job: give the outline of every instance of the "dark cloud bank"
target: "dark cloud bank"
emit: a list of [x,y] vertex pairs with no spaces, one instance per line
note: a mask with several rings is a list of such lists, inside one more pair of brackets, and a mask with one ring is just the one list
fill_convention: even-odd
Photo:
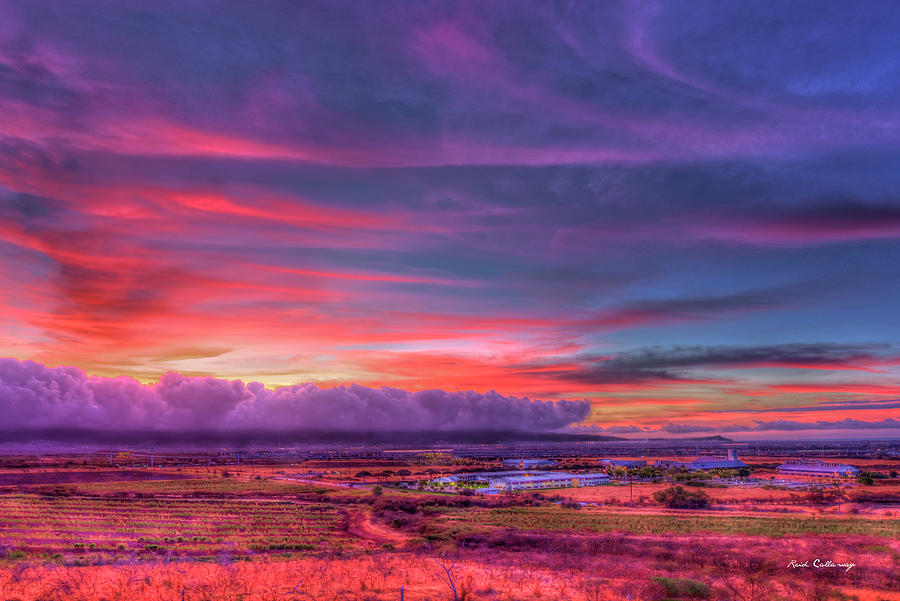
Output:
[[542,374],[560,379],[594,384],[635,383],[654,381],[678,381],[702,378],[691,370],[698,368],[807,367],[826,369],[868,364],[882,360],[895,360],[896,356],[889,352],[890,346],[886,344],[790,343],[779,344],[749,346],[745,345],[650,347],[626,352],[612,358],[590,359],[583,360],[579,369],[553,372],[542,369]]
[[208,439],[272,435],[283,436],[316,433],[315,438],[330,438],[351,433],[360,440],[381,440],[393,433],[441,433],[442,438],[458,439],[463,435],[476,438],[501,439],[532,433],[540,437],[586,418],[590,409],[589,401],[543,401],[486,393],[431,390],[412,392],[384,387],[377,389],[354,385],[323,389],[309,383],[270,390],[259,384],[167,373],[156,384],[144,385],[128,377],[108,378],[88,376],[75,367],[50,368],[35,362],[0,358],[0,435],[10,440],[39,435],[66,438],[91,435],[106,438],[122,433],[151,433],[157,436],[178,437],[190,432]]

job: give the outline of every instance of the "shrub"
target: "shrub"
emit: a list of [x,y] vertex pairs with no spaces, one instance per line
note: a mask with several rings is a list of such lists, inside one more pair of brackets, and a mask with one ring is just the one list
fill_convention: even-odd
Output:
[[710,595],[710,587],[706,584],[702,582],[689,579],[680,579],[660,577],[653,577],[652,580],[663,587],[667,595],[671,597],[687,598],[692,600],[699,599],[707,599]]
[[676,486],[664,490],[653,493],[653,497],[657,502],[670,508],[703,508],[710,506],[710,499],[708,495],[702,491],[692,492],[686,490],[680,486]]

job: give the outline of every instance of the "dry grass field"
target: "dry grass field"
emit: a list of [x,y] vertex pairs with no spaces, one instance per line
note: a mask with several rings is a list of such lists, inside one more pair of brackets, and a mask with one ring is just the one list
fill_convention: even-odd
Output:
[[[526,533],[517,537],[503,536],[505,548],[493,547],[459,550],[453,553],[386,551],[341,556],[329,555],[284,559],[260,558],[249,561],[119,563],[114,565],[61,566],[35,562],[22,562],[0,566],[0,587],[6,598],[27,601],[110,600],[167,601],[181,599],[212,601],[274,601],[282,599],[385,601],[398,599],[401,586],[408,601],[433,601],[454,599],[452,590],[444,578],[448,567],[458,599],[469,601],[570,601],[692,599],[741,599],[767,601],[850,599],[862,601],[897,601],[895,568],[898,548],[854,539],[841,546],[817,539],[792,540],[722,537],[584,537],[548,538]],[[859,565],[849,570],[792,570],[784,566],[791,557],[830,556],[837,562],[853,561]]]
[[[854,503],[816,508],[790,504],[792,492],[779,490],[702,488],[714,500],[712,509],[668,510],[652,501],[652,493],[669,485],[641,483],[634,486],[636,506],[629,506],[629,486],[610,486],[488,498],[340,486],[341,473],[308,483],[282,479],[306,471],[305,466],[228,466],[157,469],[150,480],[122,469],[119,482],[102,466],[69,468],[56,484],[35,476],[26,484],[16,473],[51,474],[61,466],[37,470],[2,470],[0,484],[0,601],[179,601],[267,601],[305,599],[355,601],[396,600],[402,585],[406,601],[453,600],[448,573],[459,601],[598,601],[629,598],[634,601],[739,599],[743,601],[899,601],[900,521],[883,508],[877,515]],[[857,564],[851,568],[791,568],[788,562],[818,559]],[[897,493],[899,486],[855,486],[850,492]],[[602,506],[561,506],[545,497],[558,496]],[[430,468],[410,465],[413,472]]]
[[[726,488],[706,487],[701,488],[716,503],[725,505],[744,504],[769,505],[788,505],[792,500],[804,495],[803,491],[779,489],[775,488],[730,486]],[[633,488],[627,484],[564,490],[561,494],[576,501],[592,503],[629,503],[632,497],[637,504],[643,498],[649,503],[654,492],[667,488],[672,484],[634,483]],[[849,499],[864,493],[876,493],[894,496],[900,506],[900,484],[892,483],[886,485],[882,484],[871,486],[855,485],[843,488]],[[828,482],[822,486],[829,487]]]

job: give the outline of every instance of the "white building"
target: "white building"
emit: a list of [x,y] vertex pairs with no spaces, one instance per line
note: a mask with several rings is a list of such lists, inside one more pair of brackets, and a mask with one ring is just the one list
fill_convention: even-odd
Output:
[[820,460],[810,459],[799,459],[786,462],[777,468],[779,472],[788,474],[814,476],[831,477],[855,477],[861,470],[845,464],[826,462]]
[[509,476],[495,479],[490,481],[491,488],[506,491],[532,490],[589,486],[596,486],[609,483],[610,477],[606,474],[599,473],[589,474],[574,474],[562,472],[547,472],[547,473],[518,476]]
[[597,486],[607,484],[610,482],[610,477],[604,473],[593,473],[587,474],[577,475],[578,481],[578,486],[584,487]]

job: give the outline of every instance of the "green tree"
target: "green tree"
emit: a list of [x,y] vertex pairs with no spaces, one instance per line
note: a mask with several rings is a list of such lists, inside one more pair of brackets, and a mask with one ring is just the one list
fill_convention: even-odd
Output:
[[661,473],[659,469],[653,466],[642,466],[639,471],[639,475],[644,478],[655,478],[660,477]]
[[692,492],[686,490],[680,486],[675,486],[664,490],[658,491],[653,494],[653,498],[659,503],[667,507],[672,508],[684,509],[691,508],[704,508],[710,506],[710,498],[705,492],[701,491]]

